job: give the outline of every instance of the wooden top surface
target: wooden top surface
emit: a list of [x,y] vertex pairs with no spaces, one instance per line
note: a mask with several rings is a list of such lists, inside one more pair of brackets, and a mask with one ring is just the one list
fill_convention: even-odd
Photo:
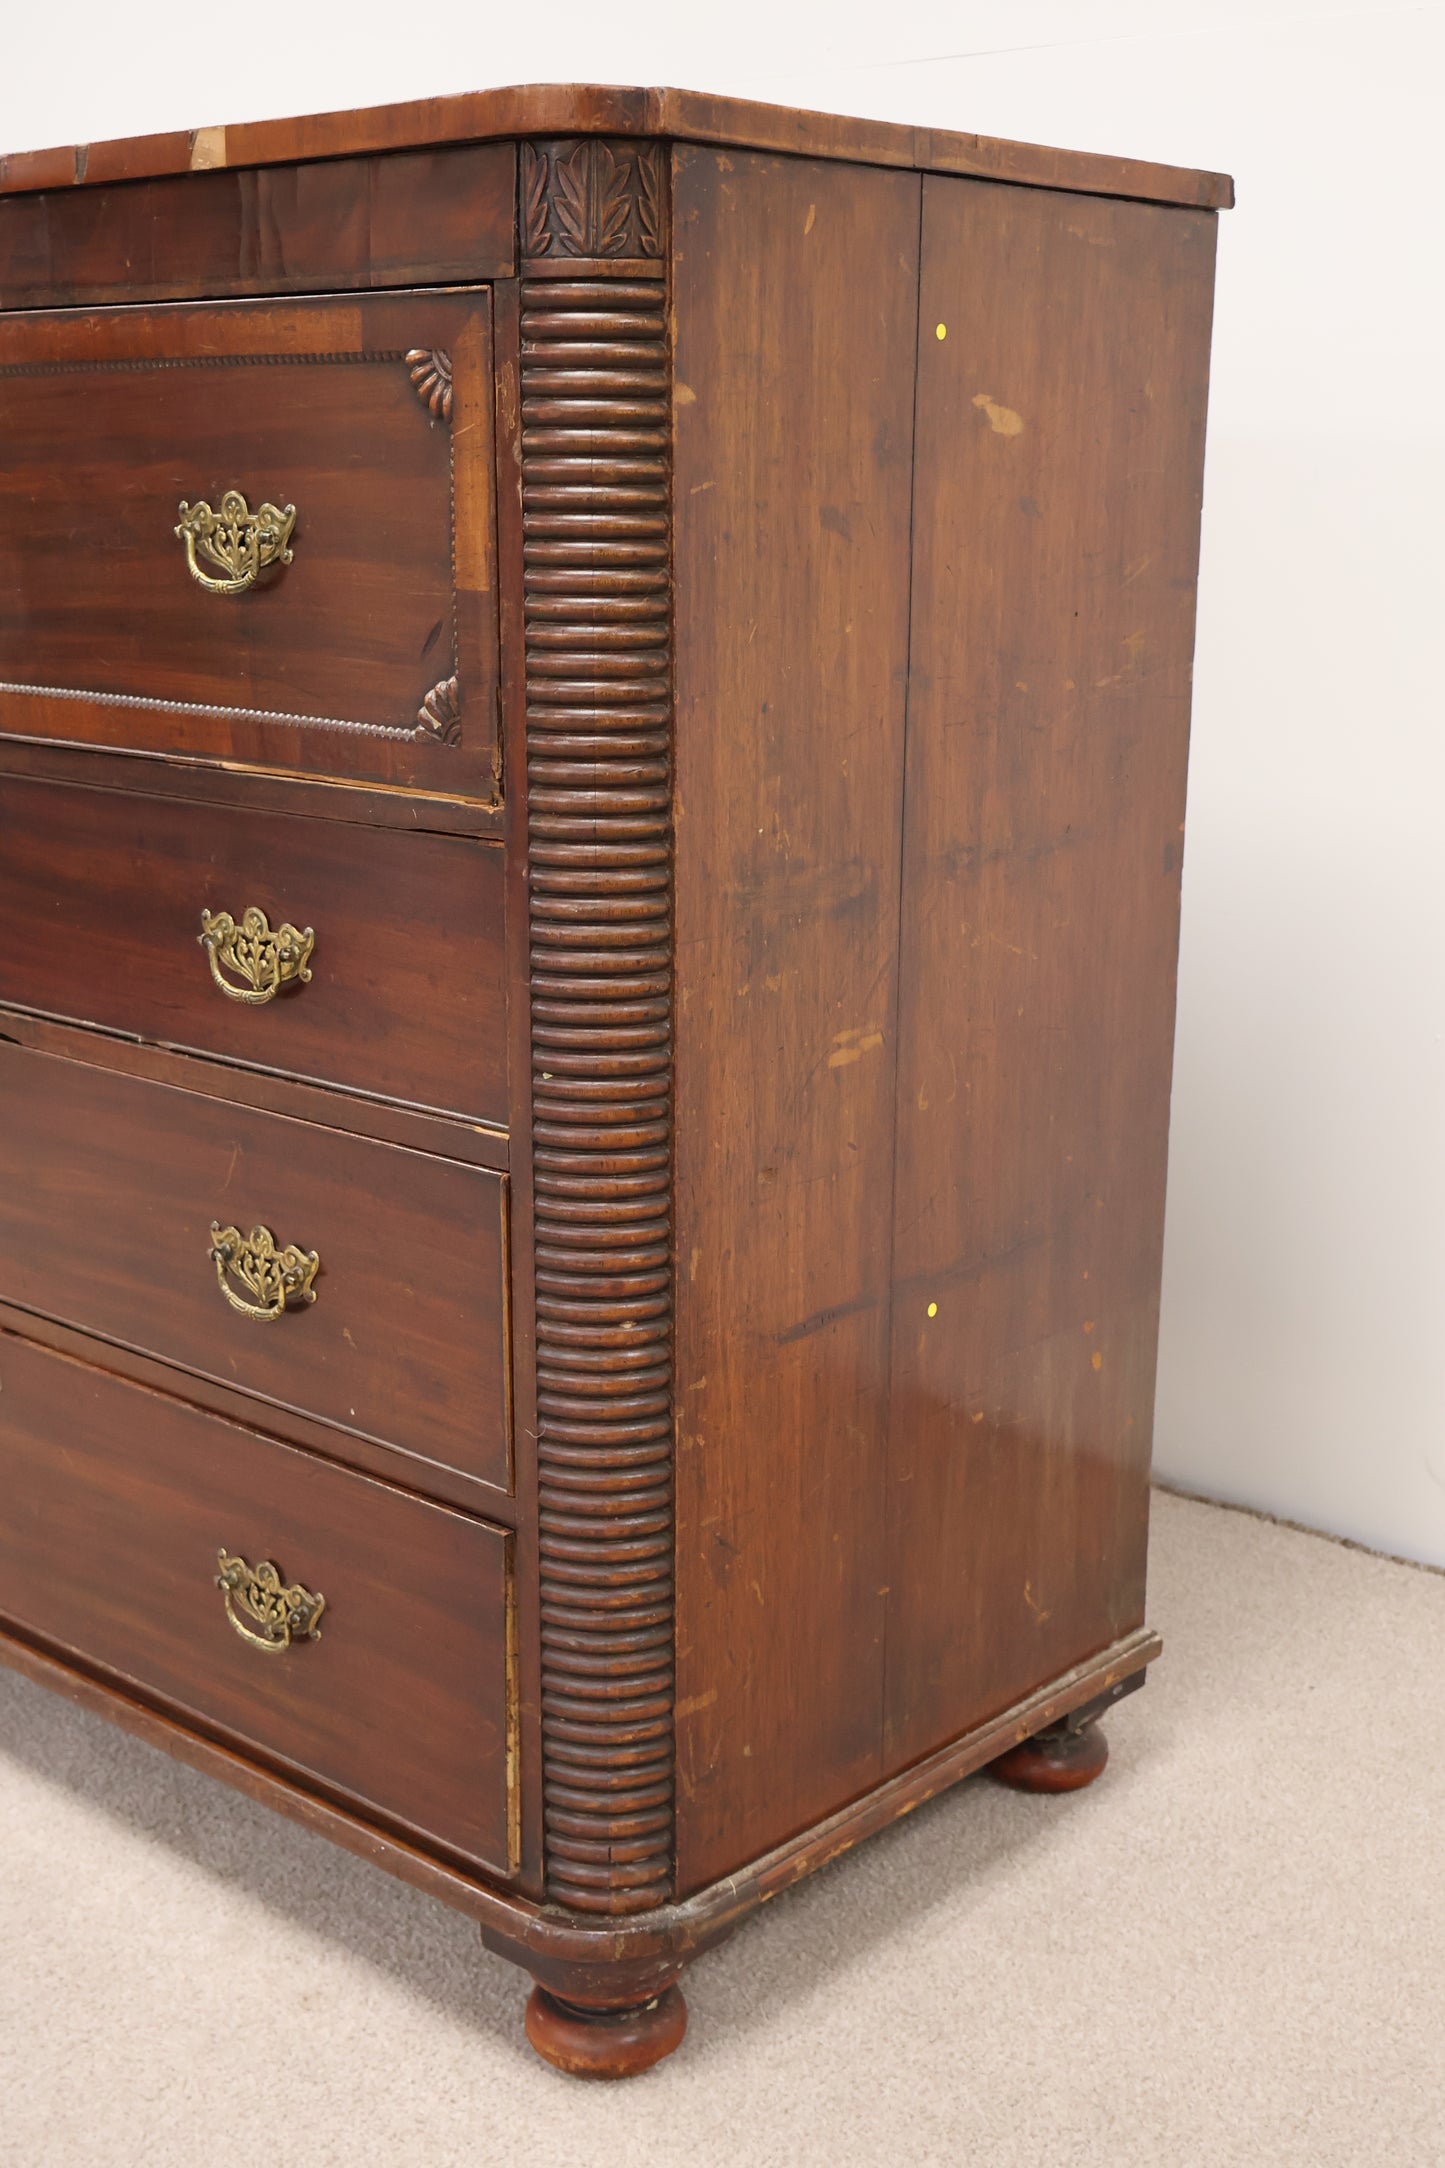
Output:
[[899,168],[908,168],[1212,209],[1231,207],[1234,187],[1227,175],[932,129],[842,117],[676,89],[581,85],[537,85],[493,89],[395,105],[130,138],[0,157],[0,193],[97,185],[207,169],[249,167],[426,147],[516,135],[608,134],[658,136]]

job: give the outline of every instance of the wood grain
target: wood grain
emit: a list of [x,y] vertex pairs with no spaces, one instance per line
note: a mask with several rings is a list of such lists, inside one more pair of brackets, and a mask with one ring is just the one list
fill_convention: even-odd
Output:
[[900,1768],[1141,1623],[1214,227],[1213,217],[930,178],[925,181],[899,1068],[888,1572],[888,1768]]
[[[483,844],[28,782],[0,775],[0,925],[25,926],[25,939],[0,943],[0,1002],[252,1065],[505,1125],[507,1105],[502,853]],[[316,933],[309,984],[290,987],[263,1007],[233,1002],[216,986],[199,936],[202,910],[240,915],[252,905],[263,909],[274,932],[285,920]]]
[[[482,288],[469,293],[268,306],[242,305],[0,316],[0,726],[10,732],[161,752],[172,750],[398,783],[491,784],[495,760],[495,599],[489,300]],[[218,504],[226,489],[298,510],[291,563],[243,596],[209,594],[190,576],[175,528],[181,502]],[[456,405],[450,427],[428,411],[411,379],[406,353],[423,347],[451,354]],[[439,742],[426,708],[429,693],[455,676],[461,685],[460,743]]]
[[679,1888],[697,1888],[871,1785],[879,1774],[883,1666],[885,1461],[894,1045],[919,186],[911,175],[680,148],[675,155],[678,682],[678,1650]]
[[139,180],[115,178],[99,186],[52,188],[0,200],[0,306],[8,310],[191,298],[363,290],[482,281],[511,275],[514,265],[516,152],[509,142],[361,158]]
[[[507,1614],[510,1546],[504,1532],[332,1465],[0,1332],[0,1615],[113,1671],[123,1681],[505,1876],[509,1869]],[[264,1559],[327,1600],[319,1638],[276,1653],[252,1649],[231,1629],[215,1579],[220,1546],[257,1564]]]
[[368,154],[424,145],[512,136],[626,135],[666,137],[856,163],[975,175],[1031,185],[1221,208],[1233,203],[1229,176],[1144,161],[1065,151],[976,135],[850,118],[669,88],[545,84],[498,89],[387,106],[16,154],[0,161],[0,192],[92,185],[149,174],[179,174],[198,166],[245,167]]
[[[0,1299],[338,1425],[338,1451],[349,1427],[426,1461],[440,1461],[506,1490],[509,1468],[504,1290],[505,1181],[492,1173],[34,1053],[0,1040]],[[269,1227],[277,1241],[321,1254],[316,1302],[264,1324],[239,1315],[223,1299],[209,1255],[211,1223]]]

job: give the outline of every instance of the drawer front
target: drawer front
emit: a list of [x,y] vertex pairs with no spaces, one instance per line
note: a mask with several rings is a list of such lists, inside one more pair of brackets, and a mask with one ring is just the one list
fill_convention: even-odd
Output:
[[[511,1867],[509,1541],[505,1532],[324,1462],[8,1334],[0,1334],[0,1613],[354,1799],[505,1873]],[[297,1625],[275,1622],[253,1570],[269,1561],[285,1586],[325,1600],[318,1616],[296,1597]],[[229,1591],[217,1587],[221,1552],[236,1562]]]
[[[208,807],[0,777],[0,1001],[257,1066],[505,1124],[506,1074],[502,858],[499,848],[468,839],[364,829],[340,822]],[[236,944],[201,945],[202,913],[227,914],[239,927],[250,909],[262,912],[270,938],[229,966]],[[282,962],[276,938],[287,924],[314,936],[303,979]]]
[[483,289],[306,303],[240,303],[0,316],[0,729],[21,735],[220,758],[439,789],[491,791],[496,734],[490,297]]
[[[507,1489],[510,1477],[504,1278],[506,1182],[494,1173],[0,1043],[0,1299]],[[257,1229],[300,1256],[286,1306],[276,1315],[275,1273],[250,1238]],[[213,1224],[237,1240],[215,1242]]]
[[0,198],[0,304],[9,309],[71,307],[96,303],[424,286],[510,276],[515,262],[516,151],[509,142],[489,142],[363,158],[322,159],[278,166],[192,172],[99,186],[49,188]]

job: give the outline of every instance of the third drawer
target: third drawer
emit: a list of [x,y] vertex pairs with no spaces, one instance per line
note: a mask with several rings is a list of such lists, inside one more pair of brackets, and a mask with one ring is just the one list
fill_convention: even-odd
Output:
[[[506,1123],[502,860],[499,848],[469,839],[368,828],[334,820],[194,804],[0,775],[0,923],[17,934],[0,945],[0,1002],[292,1075]],[[257,985],[201,945],[202,913],[229,915],[239,926],[248,910],[260,911],[273,937],[287,922],[315,936],[305,982],[296,976],[269,996],[263,953]]]
[[[510,1469],[506,1330],[506,1182],[492,1172],[23,1049],[0,1037],[0,1300],[507,1489]],[[264,1258],[265,1236],[303,1260],[276,1316],[276,1267]]]

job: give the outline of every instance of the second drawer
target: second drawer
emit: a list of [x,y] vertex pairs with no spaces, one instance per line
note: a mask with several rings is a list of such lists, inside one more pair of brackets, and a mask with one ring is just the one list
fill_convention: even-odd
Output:
[[[0,1043],[0,1299],[506,1488],[509,1484],[505,1275],[506,1182],[498,1174]],[[267,1259],[266,1236],[295,1259]]]
[[[14,935],[0,944],[0,1002],[274,1070],[505,1124],[506,1070],[501,850],[472,840],[367,828],[339,821],[191,804],[0,775],[0,924]],[[228,962],[224,937],[209,951],[201,944],[202,913],[230,915],[244,938],[245,913],[260,911],[273,940],[286,923],[315,936],[304,982],[265,940]]]

